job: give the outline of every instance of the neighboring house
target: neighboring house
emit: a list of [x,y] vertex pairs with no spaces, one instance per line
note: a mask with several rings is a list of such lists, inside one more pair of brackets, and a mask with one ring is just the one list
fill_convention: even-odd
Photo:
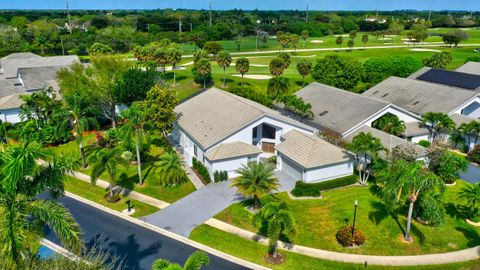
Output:
[[409,76],[408,79],[414,79],[427,82],[443,85],[456,87],[469,90],[480,91],[480,74],[475,74],[467,73],[459,71],[450,71],[448,70],[425,67]]
[[80,61],[77,56],[64,56],[42,57],[32,53],[15,53],[0,59],[0,119],[7,122],[14,123],[20,122],[20,107],[23,103],[20,97],[21,95],[28,94],[35,92],[47,87],[52,87],[57,93],[59,89],[56,80],[56,73],[62,68],[67,67]]
[[470,74],[479,75],[480,75],[480,63],[478,62],[468,62],[456,69],[457,72],[461,72]]
[[[207,167],[211,176],[216,171],[227,171],[230,178],[237,176],[236,170],[250,162],[256,162],[276,156],[279,161],[277,168],[289,175],[295,180],[302,180],[312,182],[325,180],[339,177],[353,173],[353,164],[350,157],[340,148],[329,144],[316,137],[316,129],[285,116],[274,110],[252,101],[215,88],[211,88],[196,95],[179,104],[175,109],[177,117],[171,136],[181,149],[186,162],[190,166],[194,157]],[[350,161],[347,170],[342,166]],[[288,145],[293,144],[297,146],[293,149]],[[308,156],[299,158],[303,153]],[[297,143],[300,139],[304,144]],[[312,151],[313,145],[316,150]]]

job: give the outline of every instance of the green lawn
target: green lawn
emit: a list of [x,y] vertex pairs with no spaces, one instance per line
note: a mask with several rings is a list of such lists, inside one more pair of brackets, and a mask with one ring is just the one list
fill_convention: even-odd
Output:
[[126,201],[129,200],[132,202],[131,204],[135,210],[135,213],[131,216],[138,217],[145,216],[151,214],[160,210],[160,209],[133,199],[128,198],[122,196],[121,200],[115,203],[110,203],[105,200],[104,195],[108,192],[102,188],[95,186],[72,177],[66,177],[65,184],[65,189],[70,192],[89,200],[107,207],[120,212],[127,209]]
[[[164,148],[152,145],[147,160],[144,161],[142,165],[142,171],[145,181],[143,186],[138,185],[138,178],[137,167],[133,164],[128,166],[127,168],[119,166],[119,184],[124,187],[133,190],[169,203],[175,202],[196,190],[193,184],[189,181],[177,187],[165,187],[160,184],[160,175],[154,171],[154,163],[160,155],[164,153]],[[55,154],[63,155],[67,154],[73,155],[80,160],[80,154],[78,149],[78,145],[76,141],[71,141],[69,143],[50,148]],[[92,150],[96,141],[94,132],[84,136],[84,144],[89,151],[86,151],[87,153]],[[91,167],[77,170],[89,175],[91,171]],[[106,174],[102,174],[100,178],[106,180]]]
[[[287,202],[296,221],[298,228],[298,235],[294,243],[301,245],[328,250],[351,253],[382,255],[410,255],[445,252],[463,249],[474,246],[480,245],[480,228],[468,225],[459,211],[462,207],[463,202],[457,198],[458,193],[467,183],[459,180],[456,186],[448,187],[445,197],[445,206],[447,210],[446,223],[440,227],[425,226],[415,221],[412,224],[413,243],[406,244],[401,241],[403,232],[406,226],[405,209],[392,216],[388,214],[382,201],[374,195],[374,187],[353,187],[323,192],[324,198],[316,200],[290,200],[286,193],[281,193],[276,197]],[[337,244],[335,234],[340,227],[348,223],[352,224],[353,214],[353,203],[357,198],[359,202],[356,226],[366,234],[367,240],[363,246],[354,249],[344,248]],[[252,215],[244,208],[249,202],[236,203],[218,214],[216,218],[234,225],[256,232],[258,231],[252,225]]]
[[221,251],[249,261],[258,264],[277,270],[303,269],[316,270],[346,270],[361,269],[384,270],[390,269],[395,270],[434,270],[438,269],[447,270],[469,270],[479,269],[480,260],[453,264],[449,264],[438,266],[395,267],[369,266],[341,263],[318,259],[286,251],[280,251],[281,254],[285,255],[285,262],[281,265],[275,265],[269,264],[264,261],[264,256],[267,251],[267,247],[253,241],[244,239],[239,237],[222,231],[206,225],[201,225],[193,230],[190,236],[191,239],[214,248]]

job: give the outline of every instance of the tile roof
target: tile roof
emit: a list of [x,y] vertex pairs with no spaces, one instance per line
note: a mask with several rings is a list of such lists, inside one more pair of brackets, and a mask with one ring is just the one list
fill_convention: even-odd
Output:
[[458,127],[459,126],[462,124],[467,123],[472,121],[476,121],[480,120],[472,117],[471,117],[455,113],[456,114],[452,114],[450,117],[455,123]]
[[304,122],[320,128],[326,128],[335,131],[341,135],[378,112],[391,105],[388,102],[350,92],[326,85],[314,82],[294,94],[312,105],[312,110],[314,114],[314,118]]
[[406,131],[402,134],[408,137],[421,135],[425,135],[429,134],[428,129],[424,128],[425,127],[420,127],[418,122],[409,122],[405,123]]
[[275,147],[276,150],[305,168],[313,168],[320,167],[325,165],[339,163],[351,160],[352,158],[346,151],[319,138],[314,135],[310,135],[296,130],[292,130],[282,136],[283,141]]
[[433,68],[428,67],[424,67],[422,68],[417,71],[413,73],[409,76],[406,78],[411,79],[417,79],[418,77],[432,69]]
[[392,76],[378,84],[362,94],[362,96],[379,98],[398,106],[408,111],[421,115],[427,112],[442,112],[448,114],[478,95],[476,91],[465,90],[455,87],[426,82],[418,80],[409,79]]
[[471,74],[480,75],[480,63],[478,62],[468,62],[455,70],[458,72],[468,73]]
[[19,97],[23,94],[14,94],[12,95],[11,95],[0,98],[0,110],[4,110],[15,109],[19,108],[23,103],[23,100]]
[[15,58],[6,57],[1,59],[0,62],[3,71],[2,78],[12,78],[17,77],[19,67],[20,68],[38,67],[61,66],[67,66],[77,62],[80,62],[78,57],[74,55],[70,56],[60,56],[40,57],[36,56],[21,58],[13,57]]
[[466,89],[473,90],[480,88],[480,75],[459,72],[440,69],[435,69],[433,68],[422,74],[416,78],[418,80],[452,86]]
[[49,66],[47,67],[39,67],[19,68],[18,71],[19,76],[21,79],[25,88],[28,90],[40,89],[45,87],[47,81],[55,80],[57,72],[65,66]]
[[188,99],[178,105],[175,109],[177,116],[177,123],[183,131],[184,131],[205,149],[212,146],[243,128],[249,124],[265,116],[293,125],[306,130],[314,131],[314,129],[297,121],[282,115],[278,112],[255,102],[215,88],[211,88]]
[[206,158],[211,161],[227,159],[236,157],[240,157],[260,154],[262,151],[258,148],[253,145],[238,141],[239,142],[224,143],[220,144],[207,152],[205,155]]

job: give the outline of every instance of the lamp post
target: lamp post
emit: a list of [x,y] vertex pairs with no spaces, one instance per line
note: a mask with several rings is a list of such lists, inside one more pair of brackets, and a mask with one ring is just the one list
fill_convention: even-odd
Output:
[[358,200],[356,199],[354,203],[355,207],[354,208],[354,216],[352,230],[352,237],[354,237],[354,233],[356,220],[356,216],[358,204]]

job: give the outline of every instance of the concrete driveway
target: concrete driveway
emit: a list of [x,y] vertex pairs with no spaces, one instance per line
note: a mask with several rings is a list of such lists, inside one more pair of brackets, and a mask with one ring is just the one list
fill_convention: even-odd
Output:
[[[231,180],[223,182],[212,183],[187,196],[158,212],[142,218],[146,222],[156,226],[173,232],[180,235],[187,237],[195,227],[202,224],[226,208],[235,203],[245,199],[245,198],[236,192],[236,188],[230,188]],[[279,179],[281,185],[280,192],[294,189],[295,181],[287,175],[281,172],[276,172],[276,175]]]

